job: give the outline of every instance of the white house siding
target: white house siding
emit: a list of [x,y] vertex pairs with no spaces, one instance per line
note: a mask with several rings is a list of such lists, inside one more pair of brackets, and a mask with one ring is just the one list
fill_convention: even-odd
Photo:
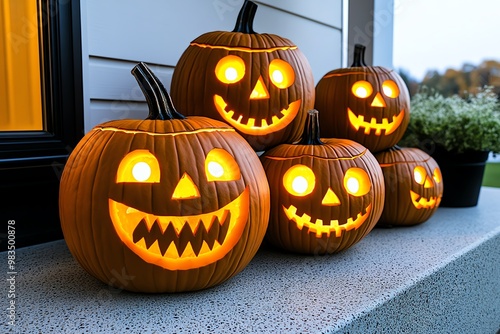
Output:
[[[147,114],[147,107],[143,96],[130,71],[134,65],[141,61],[147,62],[169,90],[173,70],[182,53],[193,39],[206,32],[220,30],[232,30],[243,0],[82,0],[82,32],[83,66],[85,113],[85,131],[89,131],[95,125],[111,119],[130,118],[144,118]],[[342,20],[343,6],[346,0],[264,0],[256,1],[259,5],[255,19],[254,28],[257,32],[278,34],[291,40],[298,45],[310,62],[316,83],[327,71],[342,66]]]

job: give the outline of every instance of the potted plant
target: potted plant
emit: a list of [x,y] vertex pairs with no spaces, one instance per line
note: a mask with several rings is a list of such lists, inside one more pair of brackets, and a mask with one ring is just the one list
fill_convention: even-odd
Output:
[[456,207],[476,206],[482,182],[486,161],[491,152],[496,153],[500,152],[500,103],[492,88],[487,86],[480,89],[475,93],[468,93],[463,97],[456,95],[446,97],[425,87],[412,97],[411,104],[411,114],[409,126],[399,145],[403,146],[418,147],[432,156],[438,163],[443,174],[444,190],[441,206]]

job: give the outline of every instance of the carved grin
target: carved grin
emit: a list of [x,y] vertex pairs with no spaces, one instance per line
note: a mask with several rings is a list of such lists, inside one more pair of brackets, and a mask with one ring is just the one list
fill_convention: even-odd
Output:
[[232,126],[245,134],[256,135],[262,135],[281,130],[288,126],[296,117],[301,105],[301,99],[290,103],[288,108],[286,108],[280,111],[280,116],[272,116],[270,125],[266,119],[261,119],[261,125],[259,126],[255,125],[256,118],[249,118],[247,123],[243,125],[241,115],[236,119],[235,111],[226,109],[228,105],[222,97],[218,95],[214,95],[214,103],[218,112],[224,120]]
[[339,220],[332,220],[323,222],[321,219],[317,219],[313,222],[311,221],[311,217],[304,213],[301,217],[297,215],[297,208],[291,204],[289,208],[282,207],[288,219],[295,222],[299,230],[303,230],[303,227],[307,227],[310,233],[315,233],[319,239],[325,233],[328,238],[333,231],[336,237],[340,237],[343,231],[347,231],[359,228],[366,220],[371,212],[372,204],[365,208],[365,215],[361,212],[354,218],[350,216],[344,224],[339,224]]
[[375,129],[375,135],[381,135],[383,129],[385,131],[384,135],[388,135],[392,133],[399,127],[403,120],[405,115],[404,110],[401,110],[399,114],[393,117],[391,122],[386,118],[382,119],[382,123],[378,123],[376,119],[372,117],[369,122],[365,120],[363,115],[356,116],[349,107],[348,110],[348,118],[351,125],[358,131],[361,127],[364,128],[364,133],[368,135],[370,133],[371,129]]
[[143,212],[113,200],[109,198],[109,207],[111,219],[114,227],[120,239],[135,253],[145,261],[170,270],[189,269],[197,268],[218,261],[228,253],[240,239],[249,216],[249,188],[247,187],[237,198],[219,210],[210,213],[188,216],[159,216]]
[[414,191],[410,190],[410,194],[412,201],[413,205],[418,209],[432,209],[437,206],[438,206],[441,200],[441,196],[431,196],[429,199],[422,197]]

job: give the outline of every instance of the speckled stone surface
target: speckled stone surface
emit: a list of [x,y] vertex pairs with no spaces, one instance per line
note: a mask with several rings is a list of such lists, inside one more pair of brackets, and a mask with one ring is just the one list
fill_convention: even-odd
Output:
[[[150,295],[131,293],[110,288],[87,274],[72,257],[63,240],[17,250],[16,305],[16,327],[8,326],[3,315],[0,332],[27,333],[352,333],[440,333],[495,334],[500,327],[500,189],[482,188],[479,206],[471,208],[440,208],[430,220],[418,226],[388,229],[377,228],[352,248],[336,255],[319,257],[293,255],[279,252],[263,245],[254,259],[241,273],[217,287],[194,293]],[[6,314],[7,300],[5,287],[1,307]],[[5,260],[7,253],[0,253]]]

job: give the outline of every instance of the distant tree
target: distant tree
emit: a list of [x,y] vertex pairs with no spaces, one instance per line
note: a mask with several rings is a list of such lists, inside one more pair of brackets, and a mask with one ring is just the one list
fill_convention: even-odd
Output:
[[414,95],[414,94],[418,92],[420,84],[419,84],[418,80],[410,76],[409,72],[403,69],[400,69],[397,71],[405,83],[409,91],[410,97]]
[[479,88],[486,86],[492,86],[494,91],[500,99],[500,62],[492,60],[487,60],[476,66],[468,63],[464,64],[460,70],[448,69],[442,74],[435,70],[430,70],[425,76],[419,86],[425,86],[433,89],[445,96],[448,96],[456,94],[464,96],[468,93],[476,93]]

